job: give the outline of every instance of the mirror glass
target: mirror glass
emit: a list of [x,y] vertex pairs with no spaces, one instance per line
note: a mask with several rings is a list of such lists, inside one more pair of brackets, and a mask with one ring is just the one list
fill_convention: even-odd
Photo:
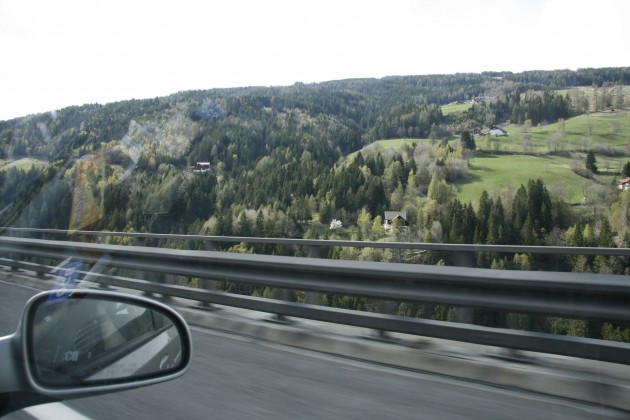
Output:
[[60,296],[51,295],[34,307],[27,330],[30,338],[28,348],[36,381],[48,386],[74,386],[103,383],[118,383],[136,379],[166,375],[182,367],[182,340],[176,326],[166,310],[140,301],[94,295],[70,295]]

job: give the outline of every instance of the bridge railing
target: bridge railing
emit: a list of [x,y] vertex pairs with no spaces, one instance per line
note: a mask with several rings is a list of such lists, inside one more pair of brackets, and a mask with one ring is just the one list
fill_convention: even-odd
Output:
[[[323,249],[333,247],[368,248],[400,250],[412,250],[417,252],[434,251],[447,253],[451,256],[450,264],[462,267],[475,267],[476,253],[496,253],[505,255],[522,254],[541,254],[559,256],[574,255],[618,257],[630,257],[630,249],[622,248],[576,247],[554,246],[489,245],[374,241],[322,240],[225,236],[156,234],[131,232],[91,231],[71,231],[55,229],[17,228],[6,227],[0,229],[5,235],[21,236],[67,240],[71,238],[81,238],[81,240],[100,240],[104,238],[132,238],[134,245],[149,245],[160,246],[171,241],[197,242],[201,244],[201,248],[207,250],[218,250],[220,244],[233,244],[244,243],[252,245],[278,245],[300,247],[307,250],[306,255],[311,258],[321,258],[324,254]],[[458,307],[455,312],[455,317],[458,322],[473,323],[473,309]],[[310,303],[318,303],[320,296],[315,292],[307,292],[305,302]],[[279,289],[274,289],[272,295],[276,299],[286,299],[286,293]],[[203,280],[206,289],[214,287],[215,283],[210,280]],[[506,313],[501,313],[498,317],[505,318]]]
[[212,250],[217,243],[237,243],[281,245],[292,245],[318,249],[326,247],[342,247],[365,248],[396,249],[430,251],[442,251],[456,254],[460,253],[467,254],[480,252],[512,254],[517,253],[533,254],[607,256],[630,257],[630,249],[624,248],[578,247],[554,246],[496,245],[462,244],[455,244],[411,242],[364,241],[275,238],[227,236],[193,235],[161,234],[130,232],[96,231],[73,231],[54,229],[47,229],[0,227],[0,234],[8,236],[23,236],[37,238],[44,236],[61,240],[76,237],[106,238],[111,237],[132,238],[138,243],[142,244],[146,241],[185,241],[200,242],[206,245],[205,250]]
[[[106,258],[107,266],[149,273],[158,273],[217,281],[228,281],[268,287],[427,304],[449,305],[459,307],[630,324],[630,277],[614,275],[496,270],[411,264],[383,263],[229,253],[210,251],[191,251],[150,247],[109,245],[0,236],[0,263],[17,268],[46,270],[40,266],[22,260],[37,257],[59,262],[71,257],[96,264]],[[246,296],[134,278],[101,273],[90,273],[90,280],[103,284],[211,303],[226,305],[289,316],[351,325],[385,331],[399,332],[515,349],[559,354],[618,363],[630,364],[630,344],[501,328],[494,328],[332,308],[322,306]]]
[[[153,247],[109,245],[78,242],[0,236],[0,264],[33,269],[33,265],[23,260],[35,257],[59,262],[71,257],[96,264],[106,258],[107,266],[147,273],[158,273],[216,281],[228,281],[275,288],[426,304],[450,305],[455,307],[611,322],[630,325],[630,277],[616,275],[518,271],[408,264],[353,261],[169,249]],[[169,284],[143,279],[117,276],[104,273],[90,273],[90,280],[109,285],[165,295],[289,316],[357,326],[379,330],[397,332],[524,350],[558,354],[630,365],[630,344],[626,343],[455,323],[348,310],[226,293],[215,290]],[[486,246],[441,245],[440,249],[489,252]],[[614,255],[628,255],[628,250],[613,249]],[[506,247],[512,252],[523,247]],[[586,250],[571,248],[572,253]]]

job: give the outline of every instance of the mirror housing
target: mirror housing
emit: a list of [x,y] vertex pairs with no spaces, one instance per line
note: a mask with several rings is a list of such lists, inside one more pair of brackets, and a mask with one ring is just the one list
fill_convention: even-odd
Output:
[[115,292],[73,289],[44,292],[33,297],[27,302],[17,333],[0,339],[0,352],[1,362],[0,395],[10,396],[10,407],[0,407],[0,415],[13,410],[40,403],[113,392],[154,384],[179,377],[189,368],[192,357],[192,340],[187,324],[179,314],[164,304],[142,297]]

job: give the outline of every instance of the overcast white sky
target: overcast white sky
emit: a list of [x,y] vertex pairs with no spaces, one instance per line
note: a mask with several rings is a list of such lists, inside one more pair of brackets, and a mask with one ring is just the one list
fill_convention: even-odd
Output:
[[513,71],[591,67],[629,66],[630,59],[627,53],[630,37],[626,26],[630,11],[630,0],[570,0],[387,0],[381,1],[307,0],[0,0],[0,120],[87,103],[104,103],[125,99],[161,96],[183,90],[260,85],[290,85],[298,81],[307,83],[348,78],[505,70]]

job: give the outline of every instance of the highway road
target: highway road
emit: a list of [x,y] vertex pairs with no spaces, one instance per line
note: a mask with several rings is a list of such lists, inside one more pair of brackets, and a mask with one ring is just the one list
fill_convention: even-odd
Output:
[[[185,376],[167,383],[120,393],[63,402],[13,413],[7,419],[46,418],[76,418],[109,419],[115,418],[258,419],[291,419],[298,418],[331,419],[377,418],[418,419],[525,419],[628,418],[628,413],[567,400],[500,388],[434,375],[377,365],[254,340],[247,337],[192,327],[194,346],[194,359],[190,370]],[[23,305],[37,290],[0,281],[0,336],[15,331]]]

